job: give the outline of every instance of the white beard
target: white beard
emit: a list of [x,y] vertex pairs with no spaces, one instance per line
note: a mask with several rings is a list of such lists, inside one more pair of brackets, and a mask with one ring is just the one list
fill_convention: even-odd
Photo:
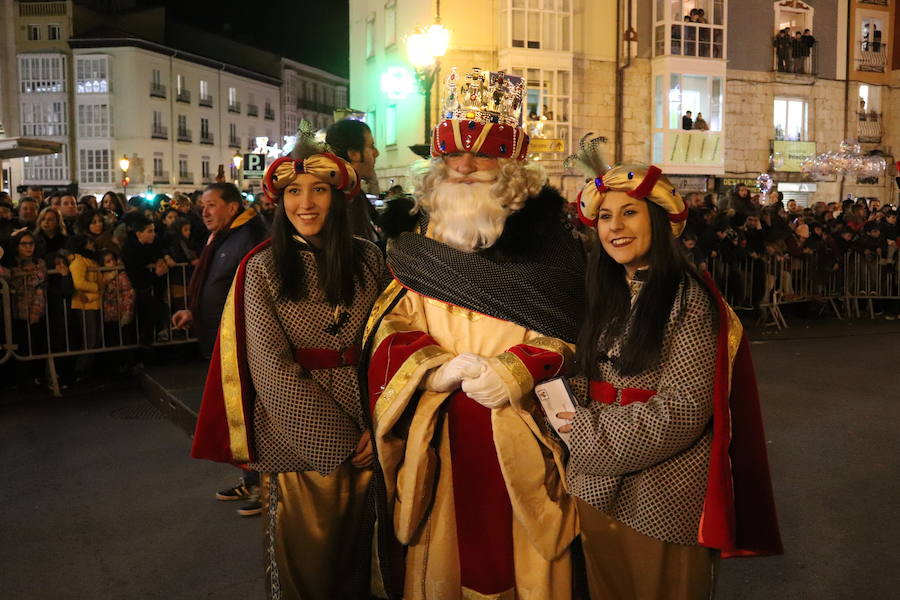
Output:
[[495,182],[491,180],[474,183],[458,183],[450,179],[436,185],[428,198],[422,198],[422,204],[429,216],[429,234],[438,241],[460,250],[470,252],[492,246],[501,234],[510,211],[492,194],[491,189]]

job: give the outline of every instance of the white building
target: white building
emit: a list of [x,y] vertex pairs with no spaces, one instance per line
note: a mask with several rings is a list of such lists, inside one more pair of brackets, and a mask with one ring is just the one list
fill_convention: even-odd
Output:
[[166,19],[164,8],[137,9],[133,2],[129,9],[107,14],[69,0],[0,0],[0,136],[26,136],[58,141],[64,149],[57,155],[10,160],[9,179],[12,189],[41,184],[47,191],[67,189],[80,194],[122,189],[121,157],[130,159],[128,193],[192,191],[213,180],[221,164],[229,181],[237,179],[232,156],[255,149],[257,137],[268,137],[271,144],[282,145],[284,136],[295,135],[299,119],[307,119],[320,129],[332,124],[335,110],[347,106],[348,81],[324,71]]
[[126,155],[130,162],[128,175],[135,192],[151,189],[155,192],[191,191],[213,181],[220,166],[225,169],[228,181],[235,178],[231,171],[233,154],[250,151],[256,147],[255,137],[274,139],[280,134],[279,81],[237,67],[134,38],[81,38],[71,39],[75,76],[73,80],[77,170],[75,177],[82,193],[94,193],[120,185],[119,159]]
[[315,129],[324,129],[334,122],[334,111],[348,107],[348,80],[319,69],[282,57],[281,75],[282,79],[281,98],[283,135],[288,136],[296,134],[299,122],[303,120],[309,121]]

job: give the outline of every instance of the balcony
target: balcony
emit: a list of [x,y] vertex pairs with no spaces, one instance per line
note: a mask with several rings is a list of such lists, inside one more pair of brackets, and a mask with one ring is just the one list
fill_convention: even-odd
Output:
[[198,99],[198,105],[202,107],[213,108],[213,99],[211,95],[204,96],[202,94]]
[[703,174],[724,173],[724,140],[720,131],[672,130],[658,131],[653,134],[653,162],[666,169],[683,174]]
[[170,179],[168,171],[158,171],[153,173],[153,184],[166,184],[170,183]]
[[297,98],[296,108],[306,110],[327,114],[332,113],[333,108],[325,104],[321,104],[314,101],[301,98]]
[[654,52],[656,56],[670,55],[702,58],[723,59],[725,30],[722,25],[714,25],[693,23],[656,24],[654,39]]
[[188,143],[192,142],[192,133],[190,129],[183,128],[179,128],[177,134],[177,141],[182,142],[188,142]]
[[258,105],[248,103],[247,106],[247,116],[253,117],[257,117],[259,114],[259,109]]
[[857,131],[857,138],[860,143],[881,143],[883,134],[882,115],[874,111],[861,111],[857,113],[858,120]]
[[229,113],[233,113],[240,114],[241,112],[241,104],[238,100],[233,102],[229,102],[227,109]]
[[812,45],[802,45],[799,47],[795,47],[792,40],[791,46],[785,45],[780,47],[776,46],[773,50],[773,70],[778,73],[785,73],[793,75],[801,75],[814,76],[818,75],[818,42],[812,42]]
[[154,139],[161,139],[168,140],[168,127],[158,124],[153,124],[152,127],[151,137]]
[[176,101],[183,103],[190,104],[191,98],[190,90],[182,89],[176,92]]
[[179,172],[178,177],[178,184],[190,184],[192,185],[194,181],[194,177],[192,173],[186,172]]
[[229,147],[232,148],[240,149],[241,147],[241,142],[240,137],[236,136],[229,136]]
[[214,135],[209,132],[205,132],[201,131],[200,136],[200,144],[209,145],[214,145]]
[[150,96],[153,97],[165,99],[167,96],[166,90],[166,86],[163,84],[151,82],[150,87]]
[[886,55],[887,43],[879,39],[875,41],[862,40],[858,42],[859,53],[857,56],[857,71],[861,72],[884,73],[886,66]]
[[274,109],[268,106],[265,108],[264,115],[264,119],[273,121],[275,118],[275,114]]

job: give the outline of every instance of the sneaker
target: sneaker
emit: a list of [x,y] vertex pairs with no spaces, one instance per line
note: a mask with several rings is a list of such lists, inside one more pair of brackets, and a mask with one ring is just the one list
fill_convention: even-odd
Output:
[[249,487],[242,482],[240,484],[232,488],[220,491],[215,494],[216,500],[227,501],[246,501],[255,500],[258,494],[258,490],[257,486]]
[[257,500],[252,500],[236,511],[241,516],[247,517],[248,516],[253,516],[260,515],[263,509],[261,503]]

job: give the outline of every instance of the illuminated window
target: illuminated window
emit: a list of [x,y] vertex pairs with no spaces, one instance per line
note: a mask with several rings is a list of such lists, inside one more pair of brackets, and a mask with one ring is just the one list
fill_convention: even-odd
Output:
[[804,99],[777,98],[774,101],[774,136],[776,140],[807,141],[808,102]]
[[76,93],[80,94],[99,93],[109,93],[108,66],[108,56],[76,56]]
[[571,50],[572,24],[572,0],[566,0],[507,0],[501,17],[502,37],[507,39],[508,47],[567,51]]
[[109,149],[85,149],[83,148],[79,150],[79,179],[80,183],[110,183],[113,179],[110,158],[110,153]]

